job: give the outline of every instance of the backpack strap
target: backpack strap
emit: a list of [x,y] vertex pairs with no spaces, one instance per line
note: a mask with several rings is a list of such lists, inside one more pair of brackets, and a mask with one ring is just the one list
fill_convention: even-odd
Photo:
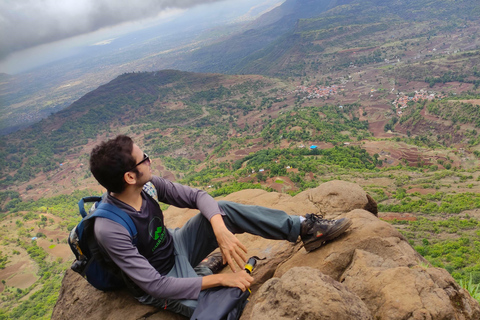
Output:
[[137,230],[135,225],[133,221],[127,213],[115,206],[111,204],[101,202],[92,214],[87,218],[89,219],[95,217],[100,217],[109,219],[120,224],[126,228],[132,238],[132,242],[136,247],[137,241]]
[[81,199],[78,203],[79,211],[83,219],[84,218],[87,216],[87,213],[84,207],[84,204],[87,202],[97,202],[101,201],[102,197],[98,196],[91,196],[89,197],[85,197]]

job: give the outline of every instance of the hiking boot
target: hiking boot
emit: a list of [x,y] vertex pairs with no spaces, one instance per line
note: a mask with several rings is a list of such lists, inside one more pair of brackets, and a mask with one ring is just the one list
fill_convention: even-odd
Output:
[[214,274],[216,274],[220,272],[226,265],[227,264],[223,264],[223,260],[221,252],[214,252],[205,259],[200,262],[198,266],[199,267],[205,267],[209,268],[212,272]]
[[314,250],[321,246],[324,242],[335,238],[342,234],[351,224],[351,220],[344,218],[337,220],[333,220],[323,219],[323,215],[310,214],[306,214],[305,219],[302,223],[300,235],[305,247],[306,251],[309,252]]

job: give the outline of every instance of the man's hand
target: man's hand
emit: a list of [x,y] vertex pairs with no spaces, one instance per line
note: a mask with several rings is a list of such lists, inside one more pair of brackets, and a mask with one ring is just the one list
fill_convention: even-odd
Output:
[[237,268],[235,267],[234,262],[239,266],[239,270],[243,270],[245,264],[247,260],[246,254],[248,249],[236,238],[234,234],[227,229],[224,223],[222,216],[218,214],[213,216],[210,221],[223,257],[223,261],[228,263],[233,272],[237,272]]
[[236,273],[230,273],[210,275],[208,276],[202,277],[202,290],[214,287],[221,286],[232,287],[236,287],[244,291],[249,288],[254,279],[244,270]]

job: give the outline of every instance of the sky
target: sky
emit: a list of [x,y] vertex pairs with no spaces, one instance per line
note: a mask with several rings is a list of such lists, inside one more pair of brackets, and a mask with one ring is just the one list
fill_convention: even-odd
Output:
[[56,41],[92,32],[100,29],[149,18],[154,18],[174,9],[185,9],[200,4],[215,2],[220,0],[138,0],[134,1],[128,0],[0,0],[0,59],[3,59],[13,52]]

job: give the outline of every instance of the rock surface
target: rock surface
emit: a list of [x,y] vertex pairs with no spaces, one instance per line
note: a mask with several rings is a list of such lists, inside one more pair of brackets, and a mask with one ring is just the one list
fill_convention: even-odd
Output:
[[255,320],[282,319],[310,319],[314,320],[319,319],[352,320],[350,319],[367,320],[373,319],[370,312],[364,302],[344,285],[315,269],[307,267],[296,267],[289,270],[280,278],[273,278],[267,281],[255,295],[254,299],[250,302],[253,306],[249,316],[246,311],[242,318],[257,319]]
[[[256,255],[267,259],[259,262],[254,274],[255,283],[252,287],[252,295],[241,319],[445,319],[480,319],[480,304],[454,281],[447,271],[429,266],[428,262],[416,252],[396,229],[376,217],[376,204],[361,188],[354,184],[340,181],[330,181],[316,188],[301,193],[293,197],[284,194],[270,193],[260,190],[245,190],[229,195],[223,199],[241,203],[258,205],[285,210],[288,214],[322,213],[328,218],[342,216],[352,219],[352,225],[346,233],[334,241],[325,244],[315,251],[307,254],[300,243],[293,245],[287,242],[267,240],[247,234],[237,236],[246,245],[251,256]],[[126,292],[116,292],[104,293],[96,290],[78,275],[69,270],[65,275],[59,297],[52,316],[52,320],[75,319],[146,319],[150,320],[171,319],[184,319],[177,315],[140,304]],[[172,207],[165,211],[166,222],[169,227],[181,226],[197,212]]]

